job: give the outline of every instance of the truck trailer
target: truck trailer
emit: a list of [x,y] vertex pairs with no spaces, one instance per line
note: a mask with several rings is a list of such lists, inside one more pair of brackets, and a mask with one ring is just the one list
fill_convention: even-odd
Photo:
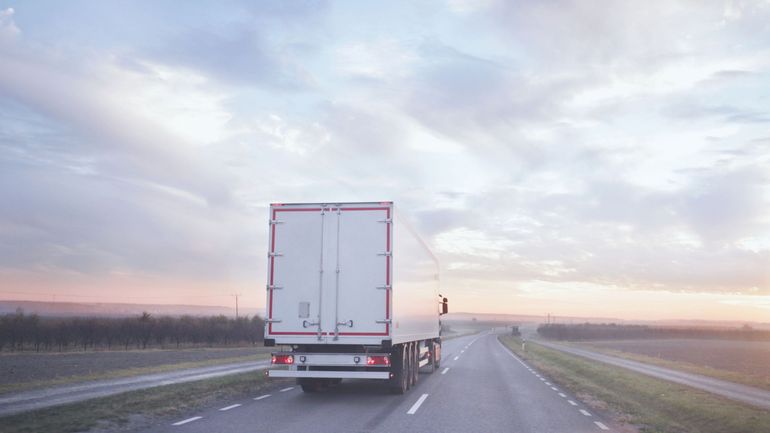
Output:
[[447,312],[447,299],[439,295],[439,268],[436,258],[411,225],[401,216],[391,202],[275,204],[270,205],[266,313],[264,339],[266,346],[283,346],[286,350],[272,353],[272,365],[283,367],[267,370],[268,377],[295,377],[304,392],[317,392],[344,379],[368,379],[386,381],[395,393],[404,393],[417,382],[420,371],[431,372],[439,367],[441,359],[441,315]]

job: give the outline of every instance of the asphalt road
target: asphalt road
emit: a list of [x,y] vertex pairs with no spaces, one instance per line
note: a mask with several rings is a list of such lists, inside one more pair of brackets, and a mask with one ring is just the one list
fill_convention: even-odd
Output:
[[495,334],[485,333],[445,341],[441,369],[431,374],[421,374],[418,384],[404,395],[391,395],[383,382],[347,381],[325,392],[305,395],[297,386],[271,389],[262,394],[222,402],[217,406],[194,412],[152,427],[147,433],[170,432],[186,433],[271,432],[355,433],[384,432],[460,433],[475,432],[534,432],[595,433],[611,429],[610,423],[578,401],[574,396],[550,383],[549,379],[522,362],[499,343]]
[[113,395],[135,390],[144,389],[160,386],[194,381],[263,369],[269,366],[270,360],[263,360],[188,369],[116,379],[102,380],[10,394],[6,396],[0,397],[0,416],[7,415],[64,404]]
[[710,392],[727,398],[765,409],[770,409],[770,391],[704,376],[675,370],[603,354],[587,350],[540,340],[536,340],[538,344],[554,349],[593,360],[620,367],[661,379],[685,385]]

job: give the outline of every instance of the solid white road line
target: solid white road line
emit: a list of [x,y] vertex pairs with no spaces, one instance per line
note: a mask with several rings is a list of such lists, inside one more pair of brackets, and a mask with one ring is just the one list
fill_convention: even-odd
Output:
[[459,356],[455,356],[454,359],[454,361],[457,361],[459,358]]
[[283,389],[282,389],[278,392],[286,392],[291,390],[295,388],[293,387],[288,387]]
[[227,411],[241,406],[241,404],[235,404],[225,407],[219,409],[219,411]]
[[587,416],[589,416],[590,418],[591,414],[589,412],[583,409],[578,410],[584,415]]
[[573,406],[577,406],[577,403],[571,400],[568,400],[568,403]]
[[423,403],[428,396],[430,394],[422,394],[421,396],[408,411],[407,414],[408,414],[412,415],[416,413],[419,408]]
[[601,429],[604,430],[609,430],[609,428],[605,425],[602,423],[598,421],[593,422]]
[[197,416],[195,417],[189,418],[172,424],[172,426],[178,426],[186,424],[197,420],[202,419],[202,416]]
[[254,398],[254,400],[261,400],[267,398],[271,396],[271,394],[268,394],[264,395]]
[[442,375],[447,373],[448,372],[450,368],[448,367],[446,367],[441,373]]
[[566,395],[562,393],[559,393],[559,396],[563,398],[566,398]]

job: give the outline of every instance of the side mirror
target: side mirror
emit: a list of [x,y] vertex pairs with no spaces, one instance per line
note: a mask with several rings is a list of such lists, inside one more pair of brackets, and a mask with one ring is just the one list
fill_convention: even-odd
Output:
[[443,298],[442,307],[442,312],[441,314],[443,315],[448,313],[448,302],[447,298]]

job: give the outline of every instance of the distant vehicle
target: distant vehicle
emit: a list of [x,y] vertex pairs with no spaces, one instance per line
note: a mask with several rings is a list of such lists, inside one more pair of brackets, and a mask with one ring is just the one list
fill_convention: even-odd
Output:
[[392,202],[355,203],[271,204],[270,221],[265,346],[288,345],[293,350],[272,353],[272,364],[289,368],[268,370],[269,377],[294,377],[305,392],[316,392],[347,378],[387,380],[395,393],[404,393],[417,382],[419,370],[431,372],[439,367],[441,359],[440,315],[448,312],[447,300],[439,294],[438,261],[411,226],[397,212]]

